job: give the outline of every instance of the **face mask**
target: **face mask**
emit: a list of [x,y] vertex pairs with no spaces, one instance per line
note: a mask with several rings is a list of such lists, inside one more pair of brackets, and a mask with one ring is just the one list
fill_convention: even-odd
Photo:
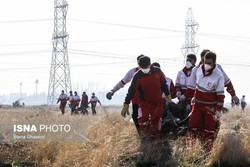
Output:
[[150,68],[145,68],[147,69],[141,69],[141,70],[144,74],[148,74],[150,70]]
[[186,63],[186,68],[188,69],[192,67],[192,63],[188,61]]
[[207,71],[211,69],[212,67],[210,65],[206,64],[204,66],[205,71]]

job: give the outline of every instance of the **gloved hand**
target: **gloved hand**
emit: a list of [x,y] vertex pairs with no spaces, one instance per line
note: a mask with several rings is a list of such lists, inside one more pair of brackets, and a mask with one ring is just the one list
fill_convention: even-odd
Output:
[[220,119],[222,116],[222,111],[216,111],[216,120],[220,120]]
[[114,93],[111,91],[106,94],[106,98],[109,100],[111,100]]
[[237,106],[239,103],[239,98],[235,95],[236,96],[232,96],[232,100]]
[[171,95],[167,95],[166,97],[165,95],[166,102],[172,102]]
[[185,95],[181,95],[179,99],[180,101],[184,101],[186,99]]
[[126,117],[126,113],[128,116],[130,114],[128,109],[129,107],[129,105],[125,103],[124,102],[123,108],[121,112],[121,115],[124,117]]
[[176,97],[179,98],[181,97],[181,91],[177,91],[176,93]]

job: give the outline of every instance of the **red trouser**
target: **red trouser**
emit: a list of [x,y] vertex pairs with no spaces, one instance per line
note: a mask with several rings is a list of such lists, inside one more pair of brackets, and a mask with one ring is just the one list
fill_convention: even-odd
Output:
[[142,102],[139,104],[138,115],[138,121],[142,136],[149,137],[157,138],[160,136],[161,124],[161,118],[163,110],[163,105],[162,103],[152,104],[146,102]]
[[60,107],[61,112],[64,113],[65,111],[65,107],[67,103],[67,101],[61,101],[60,104],[59,109]]
[[189,123],[190,132],[192,136],[197,137],[203,142],[205,143],[209,142],[213,143],[214,139],[215,140],[217,133],[219,129],[219,123],[217,119],[216,121],[216,111],[214,106],[210,106],[202,104],[199,104],[195,103],[192,109],[192,114],[190,118]]

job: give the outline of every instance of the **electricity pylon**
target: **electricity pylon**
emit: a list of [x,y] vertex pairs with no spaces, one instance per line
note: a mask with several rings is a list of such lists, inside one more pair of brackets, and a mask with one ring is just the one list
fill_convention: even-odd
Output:
[[47,100],[48,104],[55,104],[56,100],[60,94],[62,89],[66,92],[67,92],[72,89],[71,88],[70,68],[69,66],[68,51],[67,47],[68,39],[68,34],[66,30],[66,16],[68,8],[68,4],[67,4],[66,0],[54,0],[54,32],[52,38],[53,47],[52,54],[51,64],[50,75],[48,93],[48,98]]
[[184,57],[184,63],[186,59],[186,56],[189,54],[194,54],[196,55],[199,49],[199,47],[195,42],[195,35],[197,31],[199,25],[194,19],[192,11],[192,8],[188,8],[188,9],[185,22],[185,42],[181,49]]

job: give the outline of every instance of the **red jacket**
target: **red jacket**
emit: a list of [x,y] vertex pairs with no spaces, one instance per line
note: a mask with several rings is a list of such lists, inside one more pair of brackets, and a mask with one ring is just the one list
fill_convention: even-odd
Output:
[[207,72],[205,72],[204,65],[202,65],[202,66],[198,68],[195,74],[195,79],[196,77],[195,84],[196,82],[195,89],[195,90],[190,89],[188,88],[186,92],[186,99],[190,99],[193,93],[194,93],[195,102],[206,105],[215,105],[217,110],[221,110],[223,106],[225,96],[224,95],[224,79],[223,74],[219,69],[215,67],[211,69]]
[[166,82],[164,74],[159,68],[154,68],[156,67],[151,66],[150,72],[148,74],[144,74],[141,70],[137,72],[134,76],[131,84],[128,90],[127,97],[126,95],[125,102],[127,104],[129,104],[131,99],[134,97],[136,92],[138,93],[138,99],[140,104],[140,101],[144,101],[153,104],[162,103],[162,93],[164,92],[166,96],[170,94]]

